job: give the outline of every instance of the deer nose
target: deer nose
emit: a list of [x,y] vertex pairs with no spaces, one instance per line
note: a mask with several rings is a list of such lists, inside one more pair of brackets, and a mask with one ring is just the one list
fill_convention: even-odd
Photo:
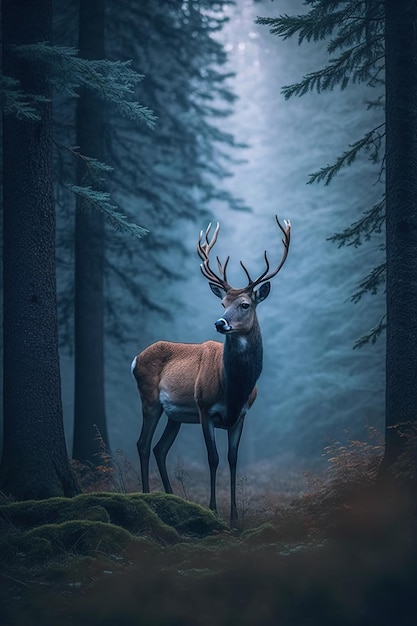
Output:
[[231,330],[231,326],[229,324],[224,318],[219,318],[215,323],[216,330],[221,333],[224,333],[230,330]]

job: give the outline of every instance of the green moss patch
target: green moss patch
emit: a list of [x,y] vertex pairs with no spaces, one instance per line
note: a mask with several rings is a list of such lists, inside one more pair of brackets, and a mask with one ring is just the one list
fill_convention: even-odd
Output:
[[[283,510],[249,530],[221,532],[224,524],[208,511],[175,497],[159,494],[92,494],[69,499],[59,498],[38,502],[0,504],[0,556],[7,565],[0,571],[0,601],[3,623],[79,626],[148,625],[168,626],[253,625],[271,626],[288,624],[347,626],[375,622],[374,616],[383,616],[383,624],[414,624],[417,571],[417,554],[409,519],[385,497],[379,506],[370,498],[333,511],[332,535],[314,534],[304,507]],[[395,527],[391,515],[399,516]],[[300,533],[306,527],[304,539]]]
[[108,523],[85,520],[74,520],[56,524],[45,524],[27,531],[13,533],[5,544],[1,543],[2,555],[10,560],[17,554],[23,557],[26,561],[39,564],[52,558],[63,554],[92,555],[98,551],[106,554],[119,553],[125,549],[131,542],[136,540],[127,530]]
[[130,532],[136,534],[148,533],[164,541],[174,538],[175,534],[191,533],[199,536],[203,536],[226,528],[225,524],[211,512],[198,505],[185,501],[178,497],[159,493],[153,494],[130,494],[98,493],[96,494],[82,494],[73,498],[56,497],[45,500],[34,500],[0,504],[0,523],[3,527],[8,525],[14,528],[27,529],[44,524],[53,524],[75,519],[107,522],[121,526]]
[[73,498],[58,497],[45,500],[6,503],[0,504],[0,559],[7,563],[19,555],[26,560],[41,562],[65,553],[91,555],[98,551],[105,554],[120,553],[128,547],[134,550],[139,540],[167,545],[181,542],[184,535],[203,537],[225,528],[225,524],[209,511],[197,505],[186,502],[177,497],[164,494],[128,494],[98,493],[80,495]]
[[242,538],[245,542],[251,545],[268,544],[273,544],[279,542],[281,539],[280,533],[274,525],[268,522],[261,525],[255,528],[247,530],[243,533]]
[[217,531],[223,531],[227,529],[226,524],[209,510],[197,504],[186,501],[176,496],[167,497],[164,493],[152,493],[150,494],[143,494],[140,496],[164,523],[175,528],[181,534],[188,534],[200,536],[205,536]]

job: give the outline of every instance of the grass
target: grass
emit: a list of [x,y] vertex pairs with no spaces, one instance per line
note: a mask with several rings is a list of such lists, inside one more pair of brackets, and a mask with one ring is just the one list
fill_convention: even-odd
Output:
[[[416,623],[417,554],[415,536],[415,498],[393,486],[377,484],[375,478],[382,447],[376,436],[366,442],[350,441],[346,435],[346,441],[330,442],[324,451],[330,469],[324,477],[305,475],[303,489],[298,481],[278,491],[274,467],[261,464],[258,470],[240,478],[239,497],[243,521],[240,529],[231,531],[206,509],[184,498],[207,497],[206,477],[199,484],[195,470],[179,463],[177,487],[183,498],[163,494],[91,493],[71,499],[54,498],[45,502],[0,503],[0,554],[3,560],[0,577],[1,626],[53,626],[115,626],[213,626],[296,626],[355,626],[369,624],[404,626]],[[125,489],[131,482],[125,471],[123,478]]]

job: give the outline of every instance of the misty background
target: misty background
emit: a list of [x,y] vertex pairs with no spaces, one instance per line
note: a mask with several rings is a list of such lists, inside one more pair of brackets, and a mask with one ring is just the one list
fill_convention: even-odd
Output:
[[[373,95],[362,85],[285,101],[280,88],[323,66],[328,59],[324,42],[297,45],[296,40],[283,41],[269,33],[267,27],[254,24],[256,17],[305,12],[301,0],[252,1],[239,0],[230,12],[228,25],[218,35],[229,54],[229,69],[236,74],[228,83],[238,97],[233,114],[217,123],[247,147],[233,150],[233,158],[243,161],[231,166],[233,175],[223,182],[224,188],[239,196],[250,210],[243,213],[212,206],[213,218],[221,227],[215,251],[223,261],[230,254],[228,278],[234,287],[246,286],[246,278],[238,263],[242,259],[253,277],[264,270],[263,251],[267,249],[272,267],[281,257],[283,244],[273,216],[292,221],[292,242],[287,262],[279,275],[272,280],[271,295],[257,308],[264,342],[264,366],[258,385],[258,398],[247,416],[240,447],[239,470],[248,472],[252,464],[272,461],[281,468],[316,468],[323,463],[323,449],[330,438],[340,439],[348,429],[349,438],[366,438],[368,425],[383,430],[384,410],[384,336],[376,344],[353,350],[354,342],[378,322],[384,311],[384,295],[366,296],[357,305],[350,301],[359,281],[378,263],[382,235],[359,247],[339,247],[326,239],[358,219],[382,194],[377,167],[365,158],[342,171],[329,186],[306,184],[309,174],[330,163],[375,124],[375,110],[366,111],[366,100]],[[199,270],[199,260],[195,250],[200,229],[206,229],[207,219],[199,218],[197,205],[195,223],[174,220],[169,226],[190,253],[186,259],[173,251],[162,252],[181,278],[172,285],[156,281],[148,287],[156,299],[171,312],[169,317],[152,311],[144,316],[139,302],[137,316],[123,306],[123,287],[118,302],[120,320],[135,329],[131,340],[119,346],[113,342],[107,346],[106,365],[107,420],[111,449],[121,449],[136,463],[136,445],[142,422],[139,396],[129,368],[133,357],[152,342],[160,339],[188,342],[222,340],[213,326],[222,309]],[[184,424],[167,459],[172,466],[180,455],[186,467],[194,462],[206,467],[206,452],[200,427]],[[61,360],[65,426],[69,451],[72,444],[73,399],[73,365],[71,355],[64,351]],[[224,431],[216,431],[221,456],[220,468],[226,466]],[[153,244],[151,236],[134,243],[146,249]],[[146,213],[137,215],[137,221],[145,227],[149,224]],[[165,424],[163,417],[154,442]],[[146,267],[138,266],[138,273],[146,273]]]

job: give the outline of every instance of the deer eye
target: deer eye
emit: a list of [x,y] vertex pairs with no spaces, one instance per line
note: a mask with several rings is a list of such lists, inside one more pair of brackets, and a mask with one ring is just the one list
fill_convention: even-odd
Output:
[[247,310],[250,306],[250,304],[245,302],[244,301],[241,305],[241,307],[245,310]]

